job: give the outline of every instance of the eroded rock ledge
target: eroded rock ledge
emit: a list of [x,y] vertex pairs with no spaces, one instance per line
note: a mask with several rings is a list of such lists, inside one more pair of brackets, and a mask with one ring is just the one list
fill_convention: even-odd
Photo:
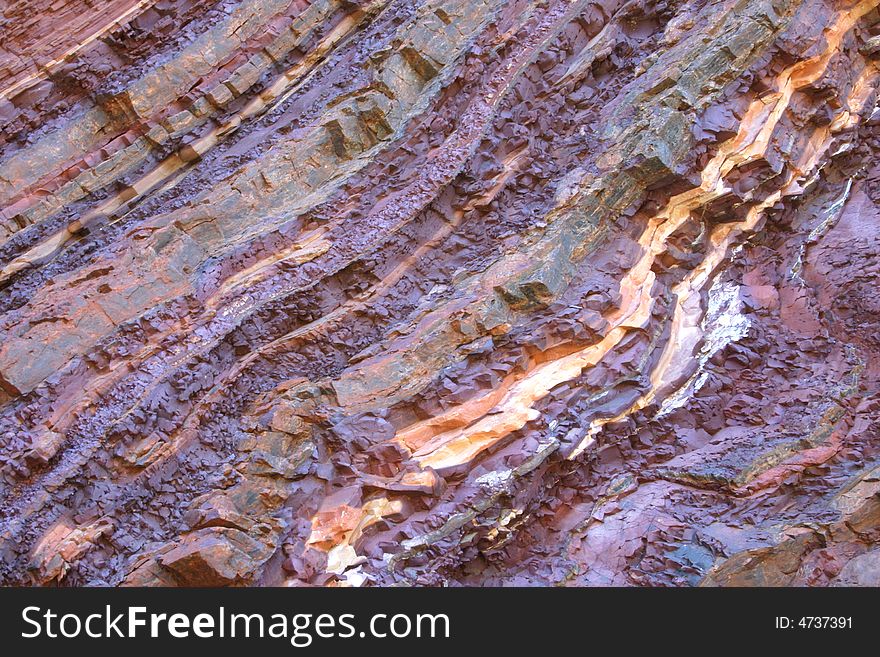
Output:
[[880,69],[880,1],[797,0],[342,0],[116,0],[102,3],[17,2],[4,9],[0,58],[0,578],[4,584],[219,585],[880,585],[880,294]]

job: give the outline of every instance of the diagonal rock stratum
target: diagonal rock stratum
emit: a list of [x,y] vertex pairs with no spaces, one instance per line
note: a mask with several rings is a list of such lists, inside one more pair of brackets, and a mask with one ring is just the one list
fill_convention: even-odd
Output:
[[880,342],[880,219],[879,2],[864,0],[426,0],[219,0],[107,2],[83,12],[67,2],[12,3],[5,11],[0,77],[0,582],[23,585],[666,585],[875,585],[880,519]]

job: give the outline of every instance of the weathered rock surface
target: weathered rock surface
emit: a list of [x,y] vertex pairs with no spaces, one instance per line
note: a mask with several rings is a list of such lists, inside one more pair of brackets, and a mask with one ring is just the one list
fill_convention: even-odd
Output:
[[0,73],[0,583],[22,585],[548,585],[863,586],[880,584],[880,128],[880,0],[215,0],[123,0],[98,3],[39,0],[3,8]]

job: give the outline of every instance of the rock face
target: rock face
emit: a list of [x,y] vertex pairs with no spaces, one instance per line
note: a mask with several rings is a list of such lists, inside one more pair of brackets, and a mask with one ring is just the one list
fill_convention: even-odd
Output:
[[0,583],[19,585],[709,585],[880,585],[880,152],[880,0],[112,0],[105,2],[19,1],[3,8],[0,84]]

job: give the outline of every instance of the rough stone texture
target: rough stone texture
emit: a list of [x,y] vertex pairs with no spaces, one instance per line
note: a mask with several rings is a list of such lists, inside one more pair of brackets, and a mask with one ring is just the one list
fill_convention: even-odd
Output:
[[24,585],[489,585],[841,586],[880,585],[880,112],[877,108],[880,2],[861,0],[160,0],[83,2],[8,2],[0,30],[0,583]]

